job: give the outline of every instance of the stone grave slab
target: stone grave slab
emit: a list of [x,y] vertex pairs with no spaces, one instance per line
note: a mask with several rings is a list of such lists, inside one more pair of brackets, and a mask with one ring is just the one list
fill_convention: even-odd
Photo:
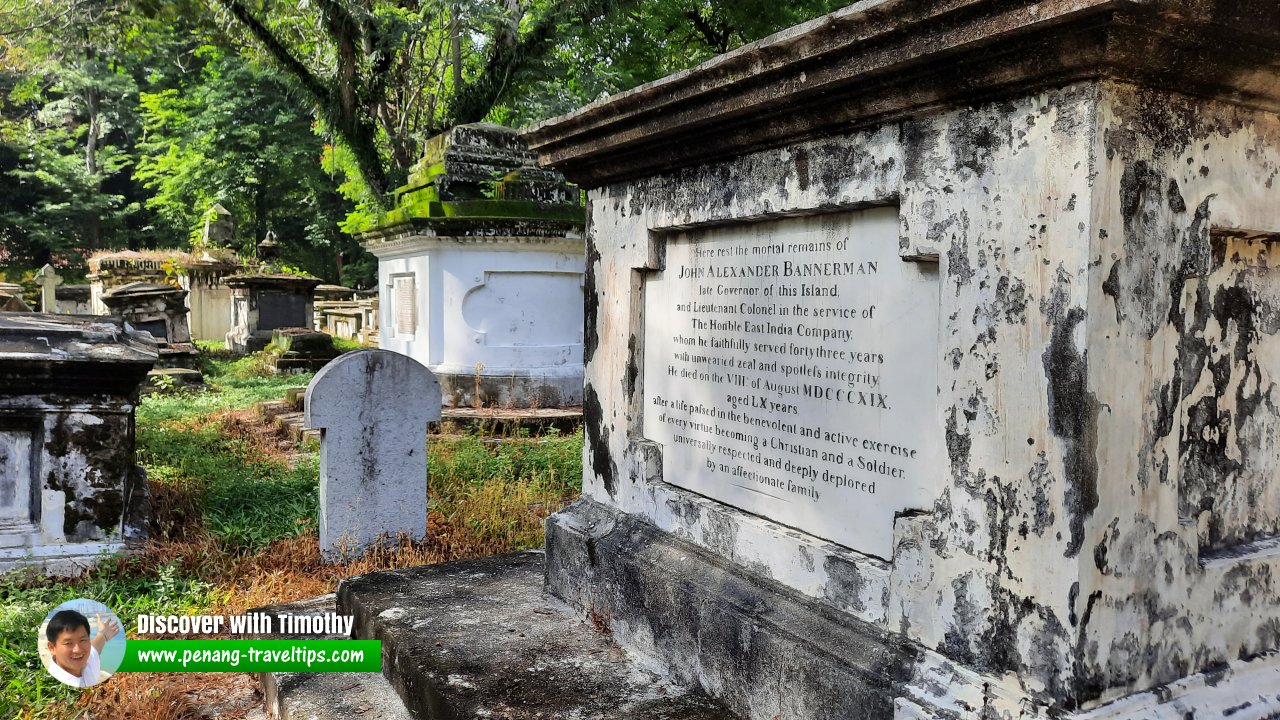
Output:
[[338,591],[338,612],[355,616],[354,635],[383,641],[383,671],[408,708],[416,717],[492,717],[522,720],[545,718],[579,718],[586,720],[733,720],[733,716],[703,693],[673,683],[628,654],[570,608],[543,593],[543,554],[537,550],[465,561],[362,575],[344,580]]
[[[380,673],[358,673],[262,672],[258,674],[264,697],[264,703],[271,717],[277,720],[341,720],[358,716],[363,720],[414,720],[387,679]],[[261,614],[276,618],[282,615],[315,617],[333,614],[337,609],[335,595],[331,593],[313,598],[275,605],[249,609],[246,614]],[[347,636],[337,634],[313,635],[273,634],[253,636],[264,639],[342,639]]]

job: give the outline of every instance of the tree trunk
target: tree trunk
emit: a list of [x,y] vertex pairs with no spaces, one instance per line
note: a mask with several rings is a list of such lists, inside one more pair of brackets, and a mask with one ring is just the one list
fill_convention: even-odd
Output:
[[[101,100],[99,92],[91,88],[86,90],[84,96],[88,117],[85,156],[85,168],[90,181],[94,183],[96,190],[101,188],[101,179],[97,177],[99,172],[97,155],[101,131]],[[88,219],[86,229],[86,244],[89,249],[96,249],[100,247],[101,233],[101,217],[95,215]]]
[[[357,29],[336,5],[326,4],[323,9],[332,34],[339,45],[339,75],[331,80],[322,78],[309,70],[270,29],[254,15],[246,4],[237,0],[218,0],[264,47],[284,70],[291,75],[316,102],[324,119],[352,153],[362,176],[382,207],[387,207],[388,177],[376,144],[376,126],[364,112],[357,94],[355,54]],[[332,89],[336,84],[337,92]]]
[[456,3],[451,8],[450,31],[451,53],[451,62],[453,78],[453,90],[456,94],[463,86],[462,65],[461,35],[462,29],[460,4]]
[[88,118],[88,124],[86,141],[85,162],[86,173],[95,176],[98,172],[97,153],[100,131],[100,99],[97,90],[86,90],[85,96]]
[[249,243],[256,248],[256,244],[265,238],[267,230],[269,227],[267,182],[265,177],[255,190],[254,201],[255,205],[254,212],[254,237],[249,239]]

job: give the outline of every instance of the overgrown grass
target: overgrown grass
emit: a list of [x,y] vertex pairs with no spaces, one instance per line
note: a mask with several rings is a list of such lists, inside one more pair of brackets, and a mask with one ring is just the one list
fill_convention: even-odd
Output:
[[357,340],[339,337],[334,337],[333,342],[334,346],[338,351],[343,353],[355,350],[363,349],[369,347]]
[[[247,407],[264,400],[280,399],[287,388],[307,385],[312,376],[308,374],[275,376],[268,372],[265,355],[260,353],[241,357],[234,356],[217,345],[200,342],[204,363],[202,370],[211,390],[147,396],[138,408],[137,422],[140,435],[158,429],[172,421],[197,419],[219,411]],[[146,449],[150,447],[146,439],[139,438],[139,448]]]
[[582,470],[582,436],[580,432],[571,436],[540,439],[521,439],[490,443],[474,436],[440,440],[429,444],[428,455],[430,508],[441,515],[449,528],[464,528],[471,542],[479,544],[480,551],[466,554],[474,555],[540,546],[543,541],[543,519],[580,493]]
[[75,597],[91,597],[115,609],[128,629],[140,613],[238,613],[255,606],[298,599],[332,591],[341,577],[378,570],[489,554],[540,545],[544,518],[577,496],[580,488],[582,435],[494,440],[478,437],[433,438],[428,447],[430,498],[427,540],[377,549],[334,566],[321,563],[315,531],[318,491],[318,465],[314,451],[283,452],[277,438],[257,431],[247,408],[257,401],[282,398],[285,388],[306,384],[311,376],[265,377],[257,358],[233,358],[206,345],[208,391],[144,397],[137,414],[139,460],[148,469],[153,503],[152,537],[142,554],[110,560],[77,579],[53,581],[26,573],[0,576],[0,718],[66,718],[81,715],[177,720],[188,718],[210,688],[225,687],[231,680],[225,676],[126,674],[80,693],[55,683],[40,666],[34,630],[51,607]]
[[[193,495],[204,527],[228,551],[258,551],[274,540],[294,536],[313,526],[299,521],[316,517],[318,505],[318,466],[314,455],[304,456],[293,466],[260,454],[243,439],[224,435],[225,423],[215,421],[216,417],[184,421],[180,419],[139,430],[140,460],[148,470],[152,483]],[[162,528],[163,532],[172,534],[179,528]]]

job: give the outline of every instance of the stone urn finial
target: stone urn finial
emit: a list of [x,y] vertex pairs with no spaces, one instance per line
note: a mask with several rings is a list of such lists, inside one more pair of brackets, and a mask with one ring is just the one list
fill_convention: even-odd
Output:
[[258,257],[262,262],[271,263],[280,258],[282,247],[276,240],[276,234],[269,229],[262,241],[257,244]]

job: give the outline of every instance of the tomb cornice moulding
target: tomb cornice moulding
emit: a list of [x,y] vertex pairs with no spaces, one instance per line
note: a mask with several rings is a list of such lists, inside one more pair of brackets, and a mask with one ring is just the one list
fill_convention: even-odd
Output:
[[468,250],[498,249],[516,246],[523,250],[539,252],[582,252],[584,239],[579,237],[493,236],[467,236],[463,237],[445,236],[435,236],[407,233],[389,238],[363,242],[363,247],[378,258],[386,259],[441,249]]
[[463,241],[477,241],[494,238],[540,238],[551,239],[580,237],[585,221],[585,214],[583,222],[524,218],[490,219],[461,219],[419,220],[395,224],[358,234],[357,239],[366,249],[407,237],[428,237],[445,238]]
[[1233,4],[1201,0],[868,0],[753,43],[694,68],[590,104],[569,114],[528,127],[521,135],[545,165],[584,187],[594,187],[843,131],[1083,80],[1113,79],[1267,109],[1280,109],[1280,7],[1271,0],[1241,0]]
[[275,274],[243,274],[228,279],[224,283],[227,287],[235,289],[271,287],[309,292],[324,282],[319,278],[297,275]]
[[[72,361],[50,362],[43,358],[13,357],[0,366],[0,392],[22,397],[42,397],[50,406],[66,402],[65,398],[100,395],[126,399],[132,397],[155,361],[117,361],[104,369],[102,362],[82,362]],[[60,388],[54,392],[47,388]],[[34,387],[44,388],[32,391]]]
[[96,316],[54,315],[39,313],[0,313],[0,394],[38,396],[58,395],[65,396],[105,395],[131,396],[158,358],[156,345],[151,336],[128,328],[121,319]]
[[41,414],[48,416],[71,415],[83,413],[91,413],[103,415],[125,415],[136,410],[136,403],[125,393],[115,395],[103,394],[100,399],[82,395],[53,393],[46,391],[23,394],[15,394],[0,400],[0,420],[16,417],[21,418],[30,417],[31,408],[39,406]]

